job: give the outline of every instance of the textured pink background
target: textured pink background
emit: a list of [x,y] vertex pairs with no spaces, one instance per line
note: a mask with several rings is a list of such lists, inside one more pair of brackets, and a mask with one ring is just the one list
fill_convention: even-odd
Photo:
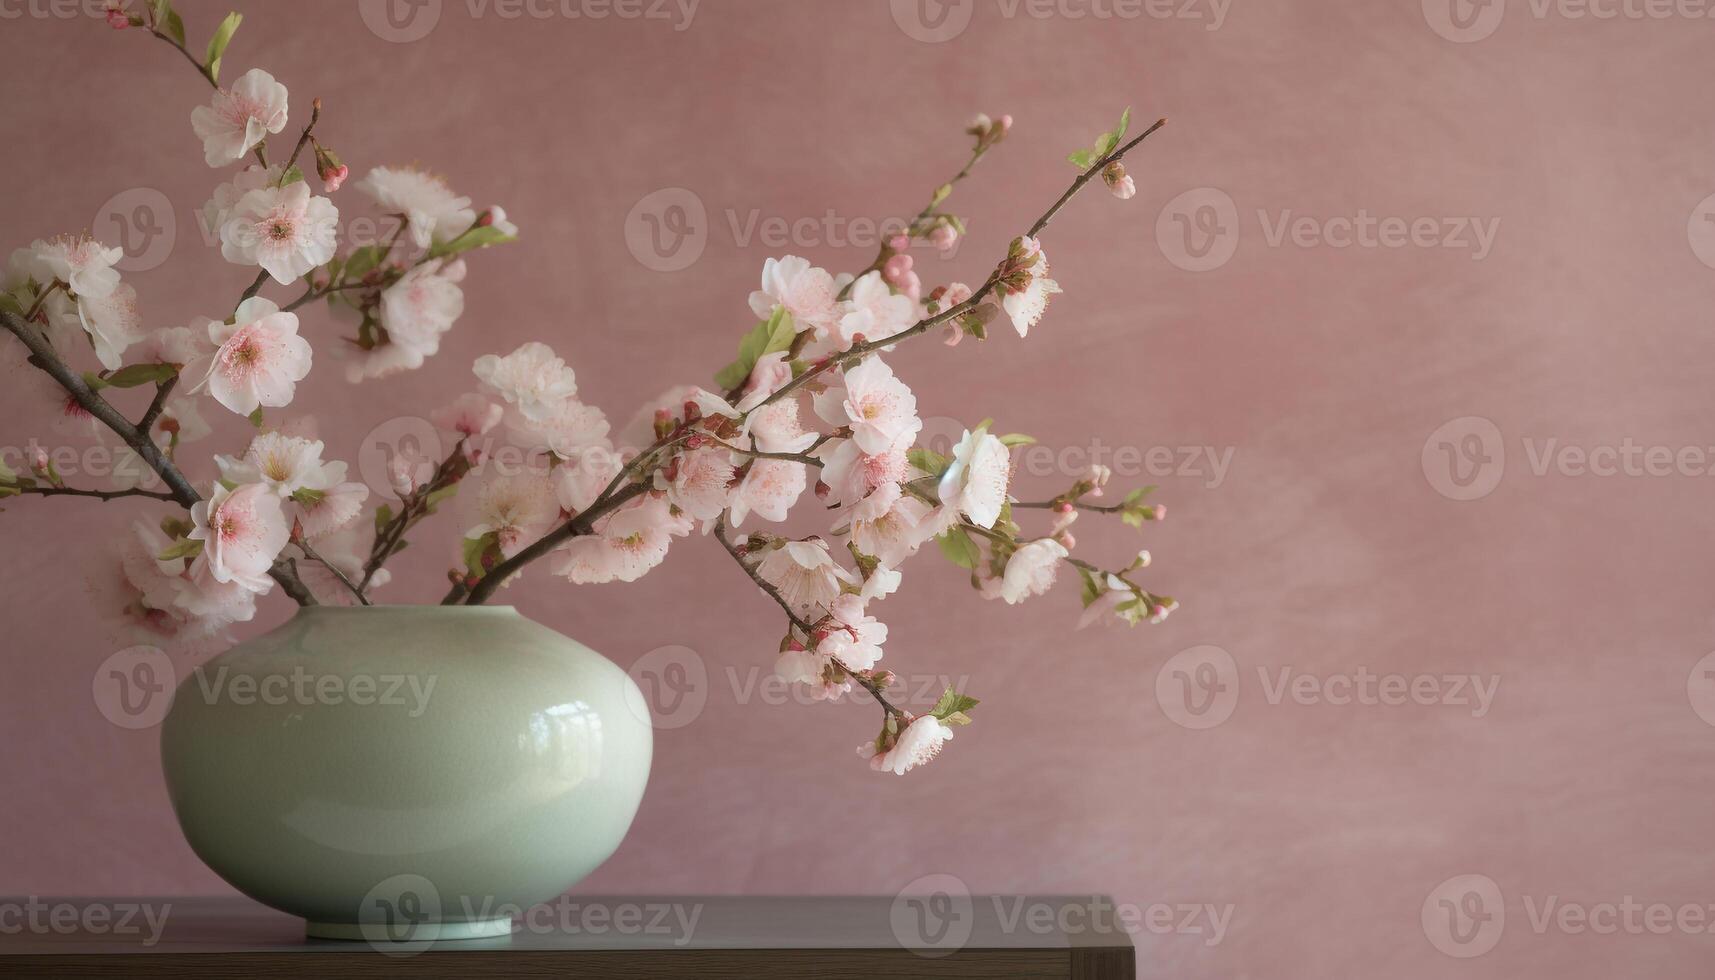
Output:
[[[877,218],[910,212],[963,158],[962,124],[975,109],[1015,114],[1015,134],[953,198],[973,237],[952,262],[921,258],[926,280],[977,279],[1072,175],[1061,158],[1125,106],[1174,121],[1134,157],[1140,195],[1124,206],[1096,191],[1069,207],[1045,239],[1066,292],[1031,341],[918,347],[893,358],[930,415],[993,416],[1052,445],[1211,446],[1235,452],[1227,479],[1156,478],[1172,518],[1143,537],[1158,559],[1147,580],[1185,606],[1166,626],[1073,634],[1074,588],[1016,609],[982,603],[933,555],[907,570],[912,592],[886,602],[894,669],[966,675],[983,708],[932,769],[903,778],[870,774],[851,754],[876,721],[870,707],[740,703],[747,670],[771,663],[778,618],[709,541],[688,539],[642,584],[575,588],[538,574],[513,595],[524,611],[629,665],[662,645],[693,647],[712,679],[701,716],[659,736],[653,783],[631,837],[584,891],[893,892],[927,871],[956,874],[974,891],[1109,891],[1124,901],[1235,905],[1227,937],[1138,935],[1146,970],[1163,976],[1706,976],[1711,936],[1537,933],[1525,902],[1715,903],[1708,835],[1715,731],[1694,712],[1686,675],[1712,646],[1709,478],[1533,474],[1523,444],[1710,446],[1707,330],[1715,277],[1688,246],[1687,219],[1715,186],[1715,121],[1704,111],[1711,21],[1536,17],[1518,0],[1492,38],[1458,45],[1431,31],[1417,2],[1235,1],[1218,31],[1205,19],[1033,17],[981,0],[966,31],[944,44],[911,38],[883,3],[704,0],[685,31],[658,20],[474,16],[466,0],[450,0],[427,38],[394,44],[366,29],[353,3],[250,3],[226,71],[265,66],[292,87],[295,132],[312,94],[328,103],[321,132],[358,170],[421,159],[481,203],[502,202],[524,229],[520,245],[472,259],[467,314],[425,371],[354,390],[325,358],[302,389],[336,455],[350,459],[372,424],[432,408],[468,385],[472,357],[543,338],[576,366],[585,397],[620,420],[669,383],[706,382],[749,322],[745,301],[765,256],[791,250],[830,267],[859,268],[872,249],[799,239],[788,250],[737,241],[727,216]],[[140,506],[40,499],[4,508],[5,675],[0,687],[0,893],[167,893],[223,890],[180,840],[160,779],[155,735],[110,726],[92,706],[91,673],[114,646],[82,598],[89,557]],[[212,185],[187,121],[207,89],[166,47],[80,19],[2,20],[7,247],[89,224],[116,190],[155,187],[171,199],[181,231],[169,265],[132,275],[157,326],[220,310],[250,277],[203,246],[191,220]],[[1256,213],[1499,219],[1493,251],[1270,246]],[[1331,675],[1498,674],[1493,708],[1267,703],[1256,670]],[[1493,952],[1461,962],[1436,951],[1419,920],[1426,895],[1447,877],[1486,874],[1506,896],[1506,931]],[[1174,653],[1205,643],[1224,648],[1238,665],[1240,698],[1230,721],[1204,732],[1177,726],[1156,702],[1156,673]],[[1489,418],[1506,437],[1506,475],[1488,497],[1459,503],[1436,492],[1419,460],[1431,431],[1463,415]],[[1242,229],[1233,259],[1207,273],[1179,270],[1157,245],[1156,219],[1170,199],[1201,186],[1232,196]],[[634,202],[668,186],[690,189],[709,210],[704,254],[681,272],[651,270],[628,251],[623,228]],[[439,596],[453,525],[439,520],[398,564],[395,601]],[[1088,556],[1123,560],[1139,537],[1077,526]],[[0,444],[26,438],[16,395],[0,391]],[[204,37],[223,7],[184,2],[193,37]],[[199,450],[238,448],[237,420]],[[1044,476],[1019,488],[1045,497],[1065,481]],[[311,315],[306,332],[329,343],[333,327]],[[256,627],[288,615],[275,596]]]

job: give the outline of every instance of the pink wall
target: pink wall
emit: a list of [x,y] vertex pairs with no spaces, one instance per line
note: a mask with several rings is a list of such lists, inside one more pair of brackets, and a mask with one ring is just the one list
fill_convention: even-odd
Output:
[[[539,337],[570,358],[587,398],[619,418],[669,383],[702,382],[731,354],[762,259],[790,250],[832,267],[859,268],[873,253],[814,232],[777,249],[743,235],[751,218],[875,219],[908,213],[962,160],[961,125],[974,110],[1015,114],[1015,134],[956,197],[973,237],[951,262],[925,257],[926,280],[977,279],[1072,175],[1062,158],[1125,106],[1174,121],[1134,157],[1140,195],[1123,205],[1096,191],[1068,208],[1045,239],[1066,292],[1031,340],[917,349],[893,358],[931,416],[994,417],[1055,447],[1216,447],[1231,469],[1155,477],[1172,517],[1143,536],[1158,561],[1148,580],[1184,603],[1166,626],[1074,635],[1075,589],[1015,609],[982,603],[933,555],[912,566],[912,593],[887,601],[894,669],[966,675],[983,708],[932,769],[900,778],[869,773],[851,752],[874,726],[872,707],[758,703],[749,671],[766,678],[779,623],[710,541],[685,540],[659,572],[637,585],[574,588],[539,574],[513,591],[523,610],[630,665],[661,646],[689,646],[710,677],[706,703],[689,724],[660,733],[653,784],[630,840],[585,891],[893,892],[927,871],[955,874],[975,892],[1111,892],[1124,902],[1234,906],[1225,936],[1139,933],[1140,958],[1159,976],[1705,976],[1712,939],[1683,929],[1595,934],[1532,921],[1547,902],[1707,908],[1715,899],[1707,826],[1715,796],[1715,691],[1693,666],[1714,647],[1709,459],[1605,477],[1532,457],[1544,448],[1715,446],[1707,384],[1715,231],[1698,209],[1715,188],[1715,119],[1702,110],[1713,22],[1685,17],[1575,18],[1573,5],[1492,4],[1462,36],[1439,1],[1242,0],[1214,5],[1107,2],[952,4],[953,39],[930,42],[909,1],[703,0],[689,21],[565,16],[606,5],[534,3],[539,19],[504,0],[431,0],[441,19],[423,39],[394,43],[368,29],[353,3],[249,4],[227,71],[263,65],[291,86],[298,121],[310,95],[327,102],[322,132],[358,170],[421,159],[479,202],[502,202],[525,231],[519,246],[472,259],[467,314],[426,370],[356,390],[325,360],[301,389],[336,454],[350,459],[373,424],[431,409],[468,384],[471,358]],[[91,705],[91,673],[115,647],[84,604],[88,558],[139,506],[38,499],[4,508],[6,679],[0,686],[0,893],[160,893],[222,890],[179,838],[160,780],[154,735],[111,726]],[[130,275],[158,326],[214,310],[249,279],[204,245],[191,221],[212,184],[186,120],[207,90],[166,47],[21,0],[0,3],[5,105],[6,246],[92,224],[112,193],[137,186],[163,192],[180,229],[167,266]],[[626,246],[627,213],[648,193],[688,188],[708,211],[700,258],[678,272],[651,269]],[[1475,959],[1450,958],[1431,892],[1463,874],[1491,878],[1506,914],[1498,945]],[[1342,704],[1270,694],[1283,669],[1332,688],[1360,671],[1434,683],[1429,704]],[[1179,725],[1177,667],[1194,668],[1204,645],[1238,697],[1226,722],[1200,731]],[[1505,447],[1488,495],[1462,501],[1438,447],[1487,432]],[[441,520],[398,565],[395,600],[438,597],[454,526]],[[1435,221],[1429,245],[1333,247],[1357,214]],[[1174,213],[1236,229],[1236,251],[1218,267],[1190,272]],[[1139,537],[1088,519],[1076,529],[1089,556],[1123,560]],[[1439,678],[1469,673],[1499,685],[1482,716]],[[28,436],[15,392],[0,392],[0,445]],[[1499,229],[1483,253],[1465,231],[1441,246],[1448,218]],[[222,7],[186,0],[193,36],[204,37]],[[1025,477],[1019,492],[1047,496],[1065,479]],[[242,423],[202,448],[237,449]],[[289,613],[275,596],[258,628]],[[1273,235],[1285,214],[1310,230]]]

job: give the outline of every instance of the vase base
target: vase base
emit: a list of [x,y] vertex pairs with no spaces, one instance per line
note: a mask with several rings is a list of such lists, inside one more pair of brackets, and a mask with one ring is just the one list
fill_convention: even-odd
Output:
[[490,919],[420,923],[403,930],[388,927],[380,923],[322,922],[306,921],[306,935],[311,938],[379,943],[397,942],[401,944],[482,939],[509,936],[513,930],[513,921],[509,916]]

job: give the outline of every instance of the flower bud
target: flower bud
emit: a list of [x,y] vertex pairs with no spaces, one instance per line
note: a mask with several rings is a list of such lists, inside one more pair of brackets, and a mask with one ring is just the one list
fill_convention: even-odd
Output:
[[349,168],[341,162],[337,154],[323,146],[318,142],[314,143],[315,160],[318,176],[323,180],[326,191],[330,193],[337,191],[349,174]]
[[1055,540],[1070,552],[1075,546],[1075,537],[1068,531],[1062,531],[1055,535]]
[[1134,196],[1136,192],[1135,180],[1125,171],[1122,162],[1114,161],[1104,168],[1102,172],[1102,178],[1114,196],[1122,200],[1127,200]]
[[50,479],[51,468],[48,455],[44,448],[33,442],[30,447],[30,467],[33,473],[39,478]]
[[106,12],[106,20],[111,29],[122,30],[132,25],[130,19],[122,10],[115,8],[109,8]]
[[929,234],[929,240],[933,247],[942,252],[950,251],[958,242],[959,236],[957,229],[950,224],[943,223],[936,226]]
[[888,241],[888,248],[897,253],[902,253],[908,250],[910,246],[910,239],[908,235],[902,233],[894,236]]
[[1138,554],[1135,560],[1135,567],[1142,568],[1148,567],[1151,563],[1152,559],[1150,552],[1146,549],[1142,549]]

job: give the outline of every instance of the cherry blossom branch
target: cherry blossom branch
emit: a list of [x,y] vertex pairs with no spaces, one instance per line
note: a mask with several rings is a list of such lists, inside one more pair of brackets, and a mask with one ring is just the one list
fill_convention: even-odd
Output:
[[336,577],[355,597],[361,605],[368,606],[372,604],[359,586],[351,581],[344,571],[318,554],[303,534],[301,526],[294,525],[291,543],[298,547],[308,558],[320,564]]
[[641,482],[618,490],[655,456],[688,440],[693,432],[682,430],[661,437],[623,466],[610,481],[589,507],[540,539],[494,567],[463,594],[458,583],[443,599],[441,604],[482,604],[499,585],[529,562],[546,554],[565,541],[582,534],[593,533],[596,520],[647,490]]
[[[930,202],[918,214],[906,229],[907,234],[934,216],[936,207],[943,201],[957,183],[968,177],[978,161],[1000,141],[980,137],[970,157],[958,173],[938,187]],[[838,294],[837,299],[846,299],[857,279],[871,272],[883,269],[892,250],[885,240],[878,250],[877,256],[868,267],[858,273]]]
[[[221,91],[218,81],[209,68],[186,48],[182,41],[172,35],[162,32],[160,24],[156,20],[154,3],[146,4],[149,33],[175,49],[190,63],[197,69],[199,75],[207,81],[216,92]],[[268,164],[265,143],[258,143],[254,148],[254,153],[259,163],[265,168]],[[179,31],[183,33],[181,24]]]
[[322,106],[319,98],[313,98],[312,103],[312,111],[310,119],[304,127],[298,140],[291,154],[283,166],[283,172],[290,170],[306,145],[311,141],[313,130],[319,119]]
[[[749,578],[785,612],[791,625],[803,633],[805,642],[811,642],[815,627],[801,618],[779,592],[778,588],[762,577],[756,567],[746,560],[745,553],[726,536],[728,511],[724,511],[716,520],[713,535]],[[872,673],[852,670],[836,658],[830,658],[837,667],[869,692],[888,714],[903,717],[905,713],[886,698],[882,684],[873,678]]]
[[[483,604],[504,581],[530,562],[545,555],[568,539],[593,532],[594,521],[645,490],[641,483],[616,492],[645,461],[687,439],[692,433],[681,432],[660,438],[617,473],[592,506],[489,571],[462,599],[463,604]],[[858,343],[799,374],[745,413],[744,417],[797,391],[834,366],[858,362],[871,353],[917,335],[977,307],[998,284],[998,267],[967,300],[925,318],[903,331],[886,338]],[[1049,209],[1033,223],[1028,234],[1032,238],[1041,232],[1073,196],[1110,163],[1116,162],[1167,123],[1162,118],[1131,140],[1125,143],[1084,171]],[[442,601],[446,604],[460,603],[461,589],[457,583]]]
[[137,428],[145,434],[149,433],[153,425],[163,412],[167,400],[179,381],[177,373],[158,384],[154,398],[137,424]]
[[169,491],[151,491],[135,488],[106,491],[70,487],[36,486],[34,487],[8,487],[4,488],[7,495],[16,494],[22,495],[31,494],[43,496],[74,496],[92,498],[107,501],[129,497],[143,497],[168,502],[177,502],[176,497]]
[[461,438],[446,458],[440,463],[428,482],[412,491],[408,498],[403,499],[400,513],[392,518],[377,535],[369,557],[365,563],[361,582],[354,590],[361,600],[374,577],[389,558],[404,548],[403,535],[428,514],[435,494],[441,490],[458,482],[471,468],[464,451],[465,439]]
[[1014,510],[1023,509],[1055,509],[1067,503],[1073,504],[1078,510],[1099,513],[1118,513],[1126,509],[1125,504],[1105,505],[1095,505],[1078,502],[1077,498],[1057,497],[1051,500],[1026,502],[1014,501],[1011,505]]
[[[119,436],[167,485],[172,499],[188,510],[201,500],[200,496],[174,464],[166,458],[147,433],[134,426],[111,404],[90,388],[81,376],[62,361],[46,338],[28,323],[11,312],[0,310],[0,325],[19,339],[30,352],[30,362],[51,376],[85,410]],[[317,601],[289,564],[276,561],[269,573],[288,595],[301,605],[316,605]]]
[[[905,330],[885,338],[864,341],[809,368],[785,384],[753,408],[752,412],[787,396],[837,365],[856,364],[871,353],[924,333],[935,326],[975,309],[994,290],[999,280],[997,268],[967,300],[923,319]],[[1163,117],[1135,137],[1098,161],[1076,178],[1071,185],[1049,209],[1033,223],[1025,237],[1037,237],[1067,203],[1108,165],[1119,161],[1134,148],[1165,125],[1167,120]]]
[[595,522],[625,503],[646,492],[648,488],[640,483],[630,485],[610,496],[600,499],[592,506],[489,571],[471,588],[463,604],[482,605],[508,579],[525,565],[547,554],[564,542],[578,536],[593,533]]

